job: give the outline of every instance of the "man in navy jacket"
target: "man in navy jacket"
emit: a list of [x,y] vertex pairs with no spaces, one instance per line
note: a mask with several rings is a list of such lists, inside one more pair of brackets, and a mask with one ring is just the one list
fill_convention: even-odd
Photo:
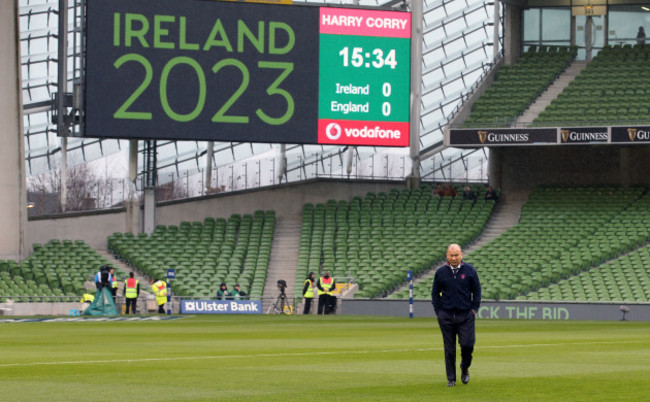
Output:
[[445,356],[446,371],[448,382],[447,387],[455,386],[456,378],[456,336],[461,349],[461,380],[464,384],[468,383],[470,378],[468,370],[471,364],[475,340],[475,317],[480,306],[481,296],[481,287],[476,269],[471,265],[462,262],[462,252],[459,244],[451,244],[447,251],[447,264],[437,269],[434,278],[432,290],[432,302],[443,337]]

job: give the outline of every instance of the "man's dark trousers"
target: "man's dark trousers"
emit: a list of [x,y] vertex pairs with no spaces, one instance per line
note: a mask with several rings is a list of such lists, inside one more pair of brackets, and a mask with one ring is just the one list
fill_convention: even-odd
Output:
[[310,312],[311,306],[313,299],[314,298],[305,298],[305,300],[303,314],[309,314]]
[[137,298],[126,298],[126,309],[125,314],[136,314],[136,308]]
[[475,341],[475,317],[471,310],[466,311],[440,310],[438,316],[438,321],[443,337],[447,379],[450,381],[456,381],[456,336],[461,348],[461,370],[465,370],[469,368],[472,361],[472,357]]
[[318,306],[318,312],[317,310],[318,315],[325,313],[325,314],[329,314],[328,307],[326,306],[330,303],[329,302],[328,294],[324,293],[319,295]]

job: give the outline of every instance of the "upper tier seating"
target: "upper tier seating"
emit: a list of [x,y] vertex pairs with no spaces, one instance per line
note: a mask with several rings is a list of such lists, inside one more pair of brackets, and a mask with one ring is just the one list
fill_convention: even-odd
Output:
[[461,195],[454,198],[433,196],[431,186],[424,186],[413,190],[392,190],[388,193],[369,193],[364,197],[355,197],[350,201],[329,200],[326,204],[304,205],[295,294],[300,295],[308,272],[322,273],[328,269],[336,278],[354,277],[361,288],[356,297],[376,297],[384,295],[406,281],[407,270],[412,270],[415,275],[430,269],[432,264],[444,256],[448,243],[467,244],[479,235],[490,216],[494,203],[481,200],[474,204],[470,201],[463,201]]
[[182,222],[178,225],[158,225],[150,237],[142,233],[136,237],[129,233],[115,233],[108,238],[108,249],[149,277],[166,278],[167,269],[176,269],[176,278],[171,287],[176,295],[194,297],[215,297],[220,283],[225,282],[231,291],[237,282],[251,299],[261,299],[268,266],[275,223],[275,211],[257,211],[252,215],[244,215],[234,214],[227,220],[223,218],[205,218],[203,222]]
[[513,66],[504,65],[498,70],[495,81],[473,105],[471,115],[464,123],[464,127],[505,127],[511,125],[517,116],[523,113],[528,107],[566,68],[576,56],[577,48],[561,47],[532,46],[519,59]]
[[650,120],[650,105],[648,101],[650,94],[650,45],[646,47],[626,45],[622,47],[618,45],[613,47],[607,45],[587,66],[539,116],[533,123],[537,126],[582,125],[605,124],[609,125],[622,124],[647,124]]

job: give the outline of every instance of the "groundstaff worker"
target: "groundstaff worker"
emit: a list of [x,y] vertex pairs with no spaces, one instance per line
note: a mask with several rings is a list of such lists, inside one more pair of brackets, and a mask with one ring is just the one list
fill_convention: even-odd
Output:
[[462,262],[462,252],[460,246],[452,243],[448,248],[446,256],[449,263],[437,269],[434,278],[432,290],[432,302],[443,337],[446,372],[449,387],[455,386],[456,378],[456,336],[461,349],[461,380],[465,385],[470,381],[469,368],[472,362],[472,357],[475,341],[475,318],[480,306],[481,296],[481,288],[477,272],[473,266]]
[[114,304],[116,301],[117,292],[119,288],[119,283],[115,274],[114,269],[115,268],[110,268],[109,272],[111,277],[111,292]]
[[136,309],[137,299],[139,295],[140,289],[139,281],[134,278],[134,273],[130,271],[129,278],[125,280],[124,294],[126,301],[126,307],[125,314],[136,314]]
[[318,314],[330,314],[332,309],[331,310],[332,298],[334,297],[332,293],[336,288],[336,284],[334,278],[330,276],[329,271],[326,271],[324,275],[320,277],[318,283],[317,283],[319,299],[318,306]]
[[303,314],[309,314],[314,295],[314,284],[315,276],[314,272],[310,272],[307,278],[304,283],[303,292],[303,296],[305,300],[304,303],[304,307]]
[[167,300],[167,287],[165,282],[154,278],[150,278],[150,283],[152,287],[152,290],[156,298],[156,301],[158,305],[158,313],[165,314],[164,305]]

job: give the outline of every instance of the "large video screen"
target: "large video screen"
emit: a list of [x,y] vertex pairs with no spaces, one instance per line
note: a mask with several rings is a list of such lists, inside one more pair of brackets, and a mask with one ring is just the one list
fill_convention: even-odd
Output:
[[236,141],[247,142],[390,146],[409,146],[410,54],[410,14],[396,11],[254,4],[192,0],[87,0],[84,136],[111,138]]

